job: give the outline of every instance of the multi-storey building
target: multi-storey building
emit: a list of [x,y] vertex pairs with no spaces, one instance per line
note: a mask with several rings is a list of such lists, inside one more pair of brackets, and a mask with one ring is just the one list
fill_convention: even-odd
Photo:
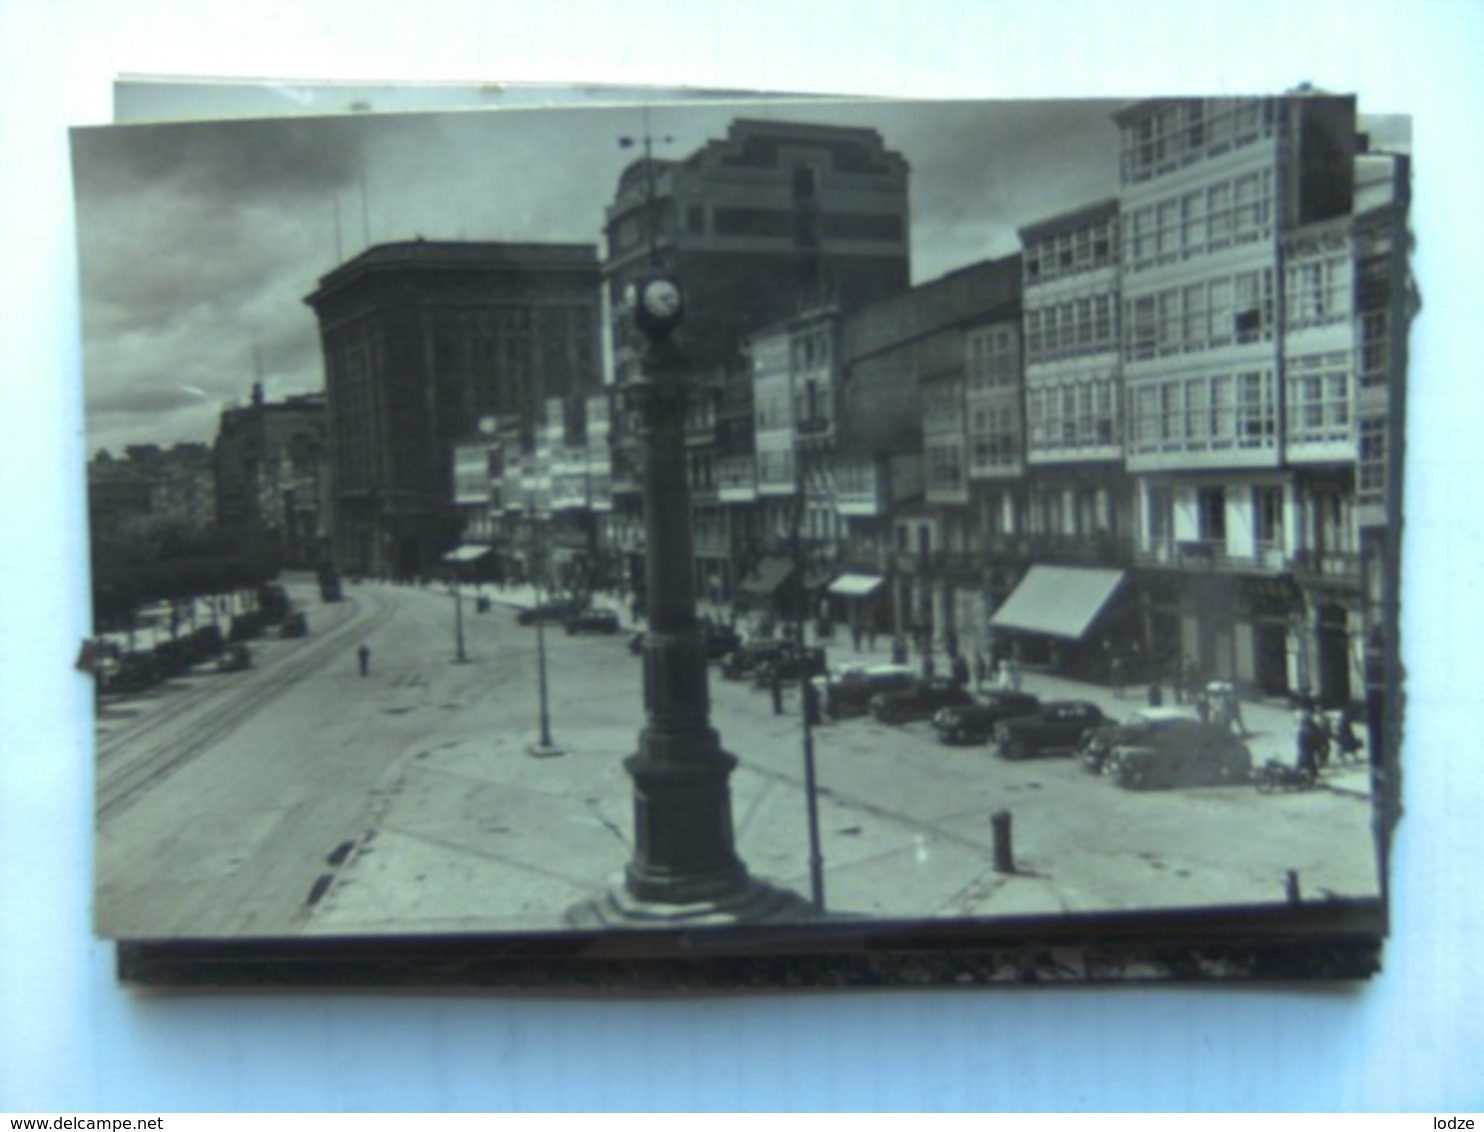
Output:
[[[1276,98],[1162,100],[1140,103],[1115,116],[1122,134],[1121,265],[1127,468],[1137,477],[1137,550],[1150,572],[1144,587],[1147,645],[1171,668],[1178,664],[1272,692],[1307,687],[1330,699],[1348,696],[1350,614],[1336,616],[1331,583],[1354,584],[1350,540],[1356,431],[1353,421],[1350,215],[1356,146],[1353,99],[1307,95]],[[1295,576],[1323,579],[1324,596],[1295,584]]]
[[993,543],[1004,548],[996,589],[989,594],[993,632],[1028,659],[1046,660],[1054,649],[1059,663],[1086,672],[1100,668],[1103,641],[1123,628],[1116,614],[1128,612],[1110,601],[1116,592],[1125,591],[1133,490],[1124,468],[1120,350],[1119,215],[1117,199],[1101,201],[1022,227],[1024,307],[1023,327],[1026,424],[1025,481],[1011,481],[987,521],[1000,517]]
[[[645,156],[625,169],[606,219],[608,254],[603,273],[613,315],[614,364],[618,386],[631,379],[638,360],[624,308],[625,288],[643,273],[662,267],[680,280],[688,303],[679,339],[696,373],[716,375],[718,387],[689,430],[698,553],[698,593],[728,597],[755,564],[760,518],[742,503],[755,501],[748,433],[733,424],[741,407],[735,375],[743,343],[752,332],[826,302],[848,309],[903,291],[910,285],[908,167],[900,155],[886,148],[877,130],[738,118],[730,124],[725,138],[711,141],[680,161]],[[626,421],[615,428],[615,508],[612,525],[628,556],[636,589],[642,577],[637,456]],[[770,447],[770,475],[779,459]]]
[[452,453],[455,441],[475,434],[480,418],[492,415],[518,422],[518,443],[523,450],[534,448],[540,415],[548,398],[583,397],[601,388],[601,291],[596,249],[589,245],[419,241],[375,246],[327,274],[306,301],[320,317],[333,463],[333,531],[335,556],[348,569],[403,575],[425,574],[459,538],[460,520],[453,502]]
[[1414,298],[1408,285],[1407,219],[1410,190],[1410,161],[1404,154],[1365,154],[1357,160],[1354,243],[1355,247],[1354,349],[1357,397],[1356,515],[1366,647],[1377,647],[1385,639],[1382,629],[1397,617],[1397,523],[1400,436],[1404,423],[1407,328]]
[[324,554],[327,445],[326,403],[322,394],[292,396],[280,402],[266,401],[261,383],[256,383],[249,404],[223,410],[213,450],[215,472],[217,521],[253,556],[278,564],[303,568],[317,565]]
[[980,610],[987,563],[979,511],[996,506],[985,502],[999,490],[989,482],[1020,477],[1025,466],[1018,333],[1007,339],[998,332],[1020,320],[1021,265],[1018,255],[977,263],[845,316],[842,323],[837,402],[839,440],[834,468],[841,501],[849,500],[845,559],[858,572],[878,571],[889,576],[887,608],[893,626],[930,634],[963,636]]

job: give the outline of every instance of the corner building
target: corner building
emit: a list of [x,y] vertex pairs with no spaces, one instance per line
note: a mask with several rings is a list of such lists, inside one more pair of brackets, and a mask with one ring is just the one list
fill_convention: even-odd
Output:
[[534,450],[548,398],[579,399],[601,388],[601,291],[596,249],[593,245],[418,241],[375,246],[327,274],[306,301],[319,317],[324,356],[332,470],[334,555],[342,570],[408,577],[428,574],[459,538],[463,521],[454,499],[455,445],[477,434],[481,418],[513,421],[514,438],[524,451]]
[[1354,99],[1298,94],[1263,98],[1158,100],[1137,104],[1114,116],[1122,134],[1121,196],[1122,371],[1125,388],[1126,464],[1136,481],[1136,557],[1143,570],[1143,620],[1152,658],[1168,673],[1184,664],[1205,677],[1233,680],[1267,694],[1308,689],[1331,703],[1349,698],[1359,614],[1358,571],[1354,542],[1355,380],[1351,215],[1357,142]]

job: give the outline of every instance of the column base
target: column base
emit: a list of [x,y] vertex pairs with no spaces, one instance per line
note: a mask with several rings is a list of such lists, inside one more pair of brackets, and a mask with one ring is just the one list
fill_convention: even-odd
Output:
[[714,899],[683,904],[646,900],[635,897],[621,879],[616,880],[604,895],[575,905],[566,912],[565,921],[568,927],[583,930],[615,929],[662,930],[761,924],[807,923],[820,917],[808,899],[796,893],[749,877],[737,890]]
[[566,749],[554,743],[544,743],[538,740],[526,747],[528,755],[537,758],[550,758],[563,756],[567,754]]

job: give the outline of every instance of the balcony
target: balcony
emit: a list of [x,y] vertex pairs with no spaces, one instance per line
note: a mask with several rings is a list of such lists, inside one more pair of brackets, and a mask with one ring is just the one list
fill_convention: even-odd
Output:
[[1291,565],[1288,556],[1281,545],[1274,543],[1258,543],[1251,554],[1234,554],[1229,551],[1225,540],[1160,538],[1150,540],[1138,547],[1134,560],[1141,564],[1195,572],[1216,572],[1272,575],[1287,572]]
[[1126,567],[1131,564],[1134,557],[1130,539],[1106,531],[1083,535],[1059,534],[1033,534],[1019,537],[1026,556],[1035,561],[1047,564],[1088,565]]
[[1311,583],[1326,583],[1357,587],[1361,580],[1361,557],[1356,551],[1303,550],[1294,555],[1292,565],[1296,577],[1301,581]]

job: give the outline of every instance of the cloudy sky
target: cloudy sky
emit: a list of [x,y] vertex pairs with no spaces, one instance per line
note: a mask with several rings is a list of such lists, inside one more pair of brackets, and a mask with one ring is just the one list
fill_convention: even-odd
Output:
[[[76,131],[73,144],[83,302],[89,452],[134,443],[213,439],[221,408],[246,398],[258,372],[272,398],[323,387],[316,321],[301,300],[336,262],[371,243],[424,236],[430,239],[599,241],[604,209],[633,150],[620,147],[620,137],[643,134],[643,112],[633,106],[373,114],[102,127]],[[650,115],[657,155],[681,157],[725,133],[729,120],[741,115],[875,127],[910,162],[914,279],[929,279],[978,259],[1016,250],[1016,226],[1116,192],[1116,140],[1109,103],[794,102],[655,106]]]

